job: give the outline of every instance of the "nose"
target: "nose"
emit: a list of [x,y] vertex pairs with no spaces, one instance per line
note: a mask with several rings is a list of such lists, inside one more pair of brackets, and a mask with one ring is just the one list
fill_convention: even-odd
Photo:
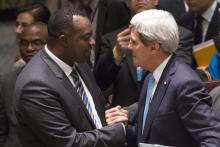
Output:
[[93,46],[95,45],[95,39],[92,37],[90,40],[90,45]]
[[29,53],[34,51],[36,49],[33,48],[31,43],[29,43],[26,49],[26,52]]
[[20,25],[17,26],[15,31],[17,35],[20,35],[22,33],[23,29],[24,28]]

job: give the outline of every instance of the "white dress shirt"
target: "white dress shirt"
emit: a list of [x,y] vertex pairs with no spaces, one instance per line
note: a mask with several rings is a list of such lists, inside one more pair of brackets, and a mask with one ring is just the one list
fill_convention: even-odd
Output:
[[[54,60],[63,71],[70,81],[75,88],[75,83],[74,83],[71,75],[70,75],[72,71],[73,68],[61,60],[52,53],[47,47],[47,46],[46,44],[45,49],[46,53],[53,59],[51,60]],[[92,112],[94,115],[97,123],[96,126],[97,129],[102,128],[102,124],[100,119],[97,113],[93,99],[88,89],[79,73],[77,72],[78,75],[83,86],[87,97],[91,107],[92,107]]]
[[203,34],[202,41],[206,40],[205,39],[206,33],[207,35],[208,28],[210,24],[212,18],[214,14],[215,10],[217,6],[217,1],[214,1],[210,7],[204,12],[203,11],[202,15],[204,19],[203,23],[202,24],[203,30]]
[[154,87],[153,86],[152,96],[150,102],[151,102],[157,86],[161,76],[164,70],[164,69],[166,66],[168,62],[172,56],[173,55],[169,55],[157,68],[153,71],[153,76],[155,80]]

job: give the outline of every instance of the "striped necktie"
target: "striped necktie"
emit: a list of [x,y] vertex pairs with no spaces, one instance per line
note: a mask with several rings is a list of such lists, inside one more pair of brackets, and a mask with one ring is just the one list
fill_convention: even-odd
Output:
[[72,76],[73,81],[75,84],[75,88],[82,99],[83,102],[93,121],[96,127],[97,129],[98,127],[97,121],[95,117],[95,116],[92,112],[92,108],[87,96],[81,81],[80,80],[80,79],[75,68],[74,67],[70,75]]

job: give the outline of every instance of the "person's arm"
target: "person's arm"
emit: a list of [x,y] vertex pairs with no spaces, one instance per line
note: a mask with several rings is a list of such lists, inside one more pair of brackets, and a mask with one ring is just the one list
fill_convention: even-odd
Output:
[[0,78],[0,147],[3,147],[7,139],[9,131],[9,124],[8,120],[6,116],[6,112],[4,104],[5,104],[2,96],[2,87],[3,85],[1,75]]
[[[62,105],[61,100],[57,92],[52,90],[49,86],[43,82],[31,82],[23,88],[22,92],[20,96],[19,101],[16,105],[17,106],[15,110],[17,119],[21,121],[26,123],[27,127],[31,129],[35,135],[45,146],[58,147],[62,147],[66,146],[73,147],[112,147],[110,146],[118,147],[123,146],[125,141],[125,135],[123,125],[118,123],[114,125],[106,126],[100,129],[96,129],[88,131],[82,132],[78,132],[77,129],[67,118],[67,114],[64,109]],[[80,121],[82,119],[82,125],[84,120],[80,117],[80,113],[85,113],[81,112],[75,106],[75,110],[73,107],[73,111],[76,110],[77,115],[72,116],[76,121]]]
[[119,72],[121,65],[122,63],[123,65],[123,57],[125,56],[130,37],[130,28],[125,28],[125,29],[118,33],[118,34],[115,32],[110,33],[102,37],[102,39],[100,47],[100,54],[96,64],[94,72],[97,83],[100,87],[103,90],[107,89],[113,82],[116,77],[118,72]]
[[179,95],[176,101],[176,108],[180,118],[183,122],[184,125],[194,139],[199,143],[201,147],[205,147],[209,146],[214,147],[219,147],[220,145],[220,121],[216,119],[215,115],[211,109],[212,102],[211,98],[202,83],[195,80],[192,80],[180,85],[177,91]]
[[192,50],[193,42],[194,42],[193,39],[193,35],[191,31],[183,27],[179,26],[179,46],[175,52],[178,58],[190,66],[194,68],[195,68],[195,62],[193,58]]

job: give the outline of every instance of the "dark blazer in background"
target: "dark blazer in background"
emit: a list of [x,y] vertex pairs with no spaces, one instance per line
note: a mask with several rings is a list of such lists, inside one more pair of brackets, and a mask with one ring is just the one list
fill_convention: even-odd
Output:
[[[220,17],[218,9],[220,8],[220,4],[218,3],[213,16],[210,23],[205,37],[205,41],[208,40],[212,39],[217,36],[219,35],[220,29]],[[193,12],[187,12],[186,14],[182,16],[178,22],[179,25],[184,27],[192,31],[193,33],[194,31],[195,26],[194,21],[194,17],[192,13]]]
[[178,21],[180,17],[186,13],[185,4],[184,5],[184,0],[159,0],[158,4],[158,8],[164,10],[169,11],[174,17],[176,21]]
[[[125,138],[123,124],[118,124],[104,127],[101,129],[95,129],[95,125],[92,120],[81,98],[74,87],[61,69],[47,54],[43,48],[28,64],[27,64],[18,77],[15,88],[15,105],[14,109],[18,122],[17,126],[18,136],[21,142],[24,147],[75,147],[108,147],[112,146],[119,147],[124,146]],[[77,67],[80,75],[88,88],[94,101],[95,107],[103,125],[106,125],[104,114],[104,102],[99,89],[87,64],[79,64]]]
[[14,115],[12,115],[12,106],[14,98],[13,99],[13,94],[16,80],[23,67],[20,67],[8,73],[1,76],[0,77],[0,147],[20,147],[20,145],[17,138],[15,125],[15,121],[16,119]]
[[97,23],[96,36],[96,51],[95,49],[96,60],[96,62],[100,54],[99,51],[101,50],[99,50],[101,38],[104,34],[114,31],[128,24],[129,24],[130,18],[130,12],[128,8],[126,6],[124,0],[100,0],[99,3],[99,10]]
[[[126,26],[125,26],[111,33],[109,33],[104,36],[103,35],[101,46],[100,57],[95,68],[94,74],[95,73],[96,80],[98,84],[102,90],[106,90],[112,83],[113,85],[113,100],[112,102],[113,106],[118,105],[127,106],[133,103],[138,101],[140,92],[141,82],[137,82],[137,77],[136,70],[133,64],[132,55],[128,52],[123,60],[121,66],[117,66],[115,63],[113,56],[112,50],[116,43],[117,35],[120,32],[126,28]],[[179,27],[180,36],[180,40],[179,47],[176,52],[178,59],[183,61],[190,65],[194,64],[193,63],[192,52],[193,37],[191,31],[188,30],[182,27]],[[144,73],[143,76],[145,75]]]
[[[203,146],[218,147],[220,146],[220,123],[215,118],[214,113],[210,110],[211,104],[211,98],[197,75],[193,70],[183,63],[178,61],[174,55],[168,63],[165,68],[161,76],[158,84],[152,99],[148,112],[143,134],[141,134],[142,130],[142,120],[143,116],[146,92],[147,88],[144,86],[140,95],[137,131],[138,142],[142,142],[146,143],[157,144],[180,147],[199,147]],[[146,78],[144,85],[147,85],[148,78]]]

